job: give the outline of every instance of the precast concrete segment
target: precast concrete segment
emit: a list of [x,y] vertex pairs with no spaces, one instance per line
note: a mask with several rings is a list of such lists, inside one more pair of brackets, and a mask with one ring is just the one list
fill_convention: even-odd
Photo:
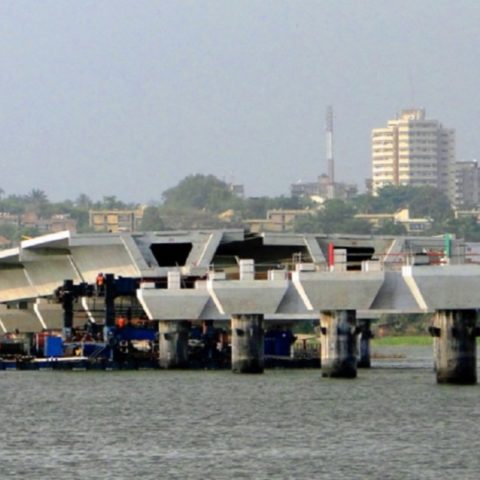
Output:
[[232,338],[232,371],[235,373],[263,373],[264,369],[264,339],[263,318],[263,314],[236,314],[231,316]]
[[277,313],[280,304],[288,289],[289,281],[285,280],[207,280],[207,288],[221,314],[272,314]]
[[25,259],[22,254],[22,261],[27,275],[29,279],[35,287],[37,296],[49,296],[56,288],[60,287],[65,279],[72,279],[76,284],[82,281],[77,272],[73,267],[68,255],[44,255],[40,253],[36,253],[28,252]]
[[316,311],[329,310],[355,310],[360,309],[365,310],[369,309],[379,290],[383,283],[384,277],[384,272],[380,271],[364,272],[360,271],[330,272],[306,272],[298,271],[292,273],[292,279],[294,284],[299,291],[299,295],[304,299],[307,309],[312,309]]
[[184,368],[188,366],[188,340],[190,327],[190,323],[186,321],[171,321],[161,320],[159,323],[159,367],[166,369]]
[[201,269],[207,272],[211,264],[216,251],[221,243],[223,236],[223,231],[215,231],[208,234],[204,234],[195,238],[196,241],[192,242],[192,249],[187,260],[187,263],[191,264],[194,269]]
[[475,309],[480,307],[480,265],[465,265],[422,266],[406,266],[402,268],[402,274],[412,294],[420,307],[425,311]]
[[154,320],[193,320],[200,319],[201,315],[209,300],[209,292],[205,289],[180,289],[176,290],[164,289],[154,289],[145,288],[137,290],[137,297],[149,319]]
[[318,318],[313,312],[312,310],[308,310],[304,302],[300,296],[298,290],[292,282],[290,281],[286,292],[277,308],[277,314],[289,316],[288,315],[296,316],[294,315],[303,315],[303,318],[311,317],[312,319],[317,320]]
[[[384,281],[370,308],[370,311],[394,312],[411,313],[420,313],[425,311],[420,306],[411,289],[407,284],[406,280],[402,275],[402,271],[384,271]],[[357,317],[358,319],[358,310]]]
[[129,252],[123,243],[118,240],[119,243],[107,245],[96,245],[72,247],[71,252],[72,259],[85,282],[90,283],[94,283],[98,273],[110,273],[116,276],[131,277],[139,277],[140,273]]
[[[39,297],[33,305],[33,310],[35,314],[39,320],[45,330],[49,328],[46,322],[45,323],[44,313],[45,313],[42,308],[43,306],[48,305],[47,301],[44,299],[40,298]],[[63,308],[60,312],[63,319]],[[59,307],[59,304],[54,306]]]
[[[50,300],[45,298],[38,298],[32,306],[36,316],[43,329],[54,330],[61,330],[64,326],[64,311],[62,303],[55,303]],[[72,318],[73,322],[72,327],[77,328],[83,327],[88,320],[88,314],[80,311],[80,312],[75,308],[72,314]],[[86,299],[82,298],[81,302],[86,301]]]
[[2,267],[0,271],[0,302],[19,301],[19,300],[32,299],[37,297],[36,288],[30,281],[25,270],[21,267]]
[[128,234],[123,233],[120,234],[120,238],[125,248],[131,259],[132,263],[136,266],[139,271],[145,272],[149,272],[151,269],[142,252],[132,236]]
[[68,248],[72,237],[72,233],[67,230],[59,232],[44,235],[34,238],[23,240],[20,242],[20,246],[21,250],[29,250],[33,251],[38,248],[48,248],[52,250],[56,249],[59,250],[64,250]]
[[357,375],[357,344],[356,314],[355,310],[342,310],[340,311],[320,311],[320,318],[321,340],[321,354],[322,376],[325,377],[348,378],[355,378]]
[[435,312],[430,330],[433,337],[434,358],[437,383],[464,384],[473,384],[477,383],[476,366],[476,338],[478,334],[477,321],[477,310],[469,309],[467,310],[442,310]]
[[358,360],[357,364],[358,368],[371,368],[370,347],[370,341],[373,337],[373,334],[371,330],[371,319],[361,319],[361,320],[357,318],[358,332],[359,330],[358,341]]
[[37,333],[42,331],[44,327],[32,309],[13,309],[9,308],[5,305],[0,305],[0,320],[2,321],[4,333],[10,332],[8,333],[14,332],[17,330],[22,333]]

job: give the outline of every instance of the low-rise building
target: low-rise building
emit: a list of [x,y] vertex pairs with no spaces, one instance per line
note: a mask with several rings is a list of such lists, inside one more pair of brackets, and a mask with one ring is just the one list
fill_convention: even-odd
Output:
[[251,232],[256,233],[264,231],[279,232],[286,232],[293,231],[295,220],[300,217],[314,214],[316,210],[302,209],[276,209],[267,211],[266,218],[262,219],[248,219],[243,222],[248,225]]
[[5,212],[0,212],[0,225],[10,225],[19,228],[29,228],[37,230],[40,234],[49,233],[53,233],[68,230],[73,233],[77,231],[77,221],[71,218],[69,214],[57,214],[47,218],[41,217],[34,211],[21,214],[13,214]]
[[26,228],[30,228],[38,230],[41,234],[48,233],[54,233],[67,230],[73,233],[77,232],[77,221],[71,218],[69,214],[57,214],[47,218],[39,217],[37,213],[33,212],[28,212],[20,216],[20,222],[19,226]]
[[95,232],[133,232],[139,230],[143,217],[143,209],[138,209],[134,210],[91,210],[89,213],[89,225],[93,230]]
[[0,225],[11,225],[16,227],[20,226],[20,219],[21,219],[20,215],[6,212],[0,212]]
[[355,218],[369,221],[374,227],[379,227],[386,222],[394,222],[392,223],[403,225],[408,233],[421,233],[430,228],[433,222],[428,218],[410,218],[410,214],[409,209],[405,208],[393,213],[356,214]]

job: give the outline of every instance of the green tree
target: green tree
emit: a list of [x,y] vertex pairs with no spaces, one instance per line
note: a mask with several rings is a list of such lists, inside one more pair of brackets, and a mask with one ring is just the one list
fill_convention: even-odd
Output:
[[44,191],[39,189],[32,189],[25,197],[26,207],[27,211],[32,211],[41,216],[48,216],[47,209],[49,205],[48,197]]
[[92,207],[93,203],[89,196],[83,193],[79,195],[75,201],[75,206],[80,209],[88,210]]
[[10,195],[7,197],[0,201],[0,207],[2,211],[12,214],[20,214],[25,212],[26,208],[25,196],[15,195]]
[[188,176],[181,181],[178,185],[165,191],[162,196],[166,206],[177,208],[194,208],[200,210],[204,209],[216,213],[224,211],[231,208],[235,208],[241,206],[241,200],[231,192],[229,186],[224,182],[212,175],[204,175],[198,174]]
[[0,235],[1,235],[12,241],[15,241],[18,237],[18,226],[11,224],[3,224],[5,225],[0,225]]
[[347,202],[355,208],[357,213],[366,214],[378,213],[383,211],[382,204],[380,198],[370,195],[365,194],[361,194],[354,197]]
[[324,204],[323,208],[318,215],[318,220],[321,226],[322,233],[335,233],[343,230],[342,225],[348,220],[352,220],[354,216],[355,212],[353,207],[340,199],[335,199],[333,200],[327,200]]
[[314,215],[306,216],[300,216],[296,218],[293,229],[297,233],[321,233],[321,225],[319,221],[318,214]]
[[407,231],[404,225],[396,223],[391,220],[383,222],[375,229],[375,233],[381,235],[406,235]]
[[436,222],[441,222],[453,217],[453,213],[449,199],[442,191],[430,186],[415,187],[409,186],[395,186],[389,185],[380,189],[375,206],[376,212],[393,213],[403,208],[408,208],[410,212],[411,217],[424,217],[433,219]]
[[445,225],[444,231],[450,232],[455,234],[458,238],[462,238],[467,241],[474,242],[480,242],[480,225],[477,221],[475,217],[471,216],[457,219],[450,219]]
[[94,207],[107,210],[121,210],[127,208],[127,205],[116,197],[115,195],[112,195],[108,196],[104,196],[101,202],[97,203]]
[[340,224],[336,233],[356,234],[361,235],[367,235],[372,233],[372,226],[370,222],[366,220],[362,219],[352,218],[347,218]]
[[144,211],[142,220],[140,228],[144,231],[153,231],[166,229],[163,221],[158,207],[148,206]]
[[328,200],[324,203],[323,207],[317,214],[306,217],[301,217],[295,222],[294,231],[308,233],[323,233],[327,234],[336,233],[367,234],[371,233],[372,227],[368,221],[354,218],[355,210],[351,204],[339,199]]
[[424,217],[433,219],[435,222],[440,223],[454,217],[449,199],[444,193],[433,187],[426,186],[424,187],[419,187],[411,190],[411,197],[409,202],[410,214],[413,217]]
[[388,185],[379,190],[378,195],[378,204],[380,207],[382,212],[389,213],[394,213],[400,209],[404,208],[408,208],[412,195],[412,187],[408,186],[398,186]]
[[17,232],[17,238],[14,240],[20,241],[24,239],[27,239],[36,237],[40,235],[41,233],[37,228],[29,227],[21,227]]
[[251,218],[265,218],[267,213],[268,208],[268,197],[252,197],[245,199],[242,211],[242,215],[244,219]]

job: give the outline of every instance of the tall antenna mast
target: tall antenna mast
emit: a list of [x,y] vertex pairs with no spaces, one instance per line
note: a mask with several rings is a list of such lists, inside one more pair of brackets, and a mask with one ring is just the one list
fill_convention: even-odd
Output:
[[333,144],[333,110],[332,106],[328,106],[326,113],[326,154],[327,164],[328,186],[328,195],[329,199],[334,197],[334,186],[335,182],[334,173],[334,167]]

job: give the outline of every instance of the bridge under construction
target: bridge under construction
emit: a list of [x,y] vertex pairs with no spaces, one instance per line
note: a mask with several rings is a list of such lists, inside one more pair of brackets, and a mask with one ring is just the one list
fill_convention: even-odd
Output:
[[[413,237],[299,234],[250,234],[234,229],[228,230],[96,234],[74,234],[62,232],[22,241],[18,247],[0,253],[0,328],[5,334],[62,331],[65,340],[80,323],[102,325],[103,341],[115,335],[115,312],[124,310],[127,297],[129,316],[142,317],[147,322],[158,322],[156,355],[160,368],[178,368],[187,364],[189,331],[193,324],[200,324],[205,332],[216,322],[229,325],[232,370],[243,373],[263,372],[265,325],[274,323],[290,326],[298,320],[317,319],[320,325],[322,375],[338,377],[355,377],[357,372],[357,339],[360,338],[360,363],[369,365],[370,320],[381,313],[432,313],[430,331],[434,339],[435,370],[439,382],[476,383],[476,359],[477,311],[479,307],[480,267],[477,256],[480,247],[451,237]],[[106,290],[98,294],[98,274],[106,277]]]

